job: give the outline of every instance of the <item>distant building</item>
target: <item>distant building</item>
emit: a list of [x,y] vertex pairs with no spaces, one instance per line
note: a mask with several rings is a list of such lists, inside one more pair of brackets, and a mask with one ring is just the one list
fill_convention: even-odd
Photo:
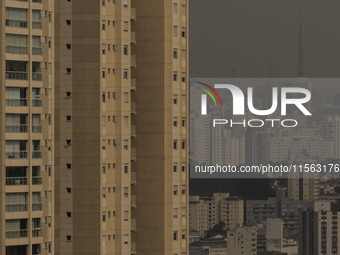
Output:
[[227,254],[238,255],[256,255],[257,253],[257,228],[253,226],[246,226],[242,227],[239,227],[234,230],[227,231]]

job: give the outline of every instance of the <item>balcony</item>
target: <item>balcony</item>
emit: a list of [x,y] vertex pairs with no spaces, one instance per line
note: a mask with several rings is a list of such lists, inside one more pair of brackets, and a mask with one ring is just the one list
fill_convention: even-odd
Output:
[[131,125],[131,137],[134,138],[136,137],[136,125]]
[[131,8],[131,21],[135,21],[136,19],[136,9],[135,8]]
[[9,19],[6,19],[6,26],[11,27],[23,28],[27,28],[27,24],[28,24],[27,20],[10,19]]
[[136,196],[132,195],[134,196],[131,196],[131,208],[136,208],[137,207],[136,202]]
[[136,44],[136,33],[135,32],[131,32],[131,43],[132,45]]
[[131,185],[135,185],[137,183],[136,178],[136,172],[131,172]]
[[15,106],[13,107],[22,106],[20,107],[24,106],[27,106],[27,99],[25,98],[6,98],[6,106]]
[[136,160],[136,149],[131,149],[131,162],[135,162]]
[[11,71],[6,71],[6,79],[17,80],[28,80],[28,74],[27,72]]
[[33,229],[32,232],[32,237],[41,237],[42,235],[42,229]]
[[131,231],[136,231],[137,227],[136,229],[136,219],[131,219]]
[[27,70],[28,62],[24,61],[17,61],[7,60],[6,63],[6,79],[15,80],[28,80],[28,75]]
[[42,157],[42,152],[38,150],[36,150],[32,152],[32,158],[35,159],[41,159]]
[[131,91],[136,91],[136,80],[137,79],[133,78],[131,80]]
[[132,68],[136,68],[136,55],[131,55],[131,66]]
[[9,239],[24,238],[28,237],[28,230],[26,229],[22,229],[18,230],[9,230],[7,231],[6,229],[6,238]]
[[28,206],[27,203],[18,203],[16,204],[6,204],[6,212],[20,212],[27,211]]
[[6,185],[11,186],[27,185],[27,182],[28,178],[26,177],[6,177]]
[[42,81],[42,74],[39,72],[32,72],[32,80],[37,81]]
[[33,3],[42,3],[42,0],[32,0]]
[[42,48],[40,47],[32,47],[32,54],[35,55],[42,55]]
[[6,53],[15,54],[27,54],[28,52],[28,47],[22,46],[10,45],[6,45]]
[[27,151],[6,151],[6,159],[27,159]]
[[42,203],[40,202],[38,203],[32,203],[32,211],[41,211],[42,209]]
[[136,243],[135,242],[131,242],[131,254],[136,254],[137,253],[136,250]]
[[[28,251],[28,246],[27,244],[25,245],[20,245],[10,246],[6,246],[6,253],[4,254],[11,255],[25,255],[29,254]],[[42,253],[33,253],[33,255],[39,255]]]
[[25,124],[19,124],[17,125],[6,125],[6,133],[27,133],[28,131],[28,126]]
[[32,107],[41,107],[42,105],[42,100],[39,98],[34,98],[36,99],[32,99]]
[[131,102],[131,115],[136,115],[136,103],[135,102]]
[[32,185],[41,185],[42,183],[42,177],[40,176],[33,176],[32,179]]

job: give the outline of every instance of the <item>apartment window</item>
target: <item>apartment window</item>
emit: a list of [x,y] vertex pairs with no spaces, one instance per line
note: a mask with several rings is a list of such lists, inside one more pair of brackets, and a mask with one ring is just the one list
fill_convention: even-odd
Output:
[[71,25],[71,20],[66,20],[66,25]]
[[178,35],[178,26],[173,26],[173,35],[176,36]]
[[66,116],[66,122],[70,122],[71,120],[71,116]]
[[182,163],[181,171],[184,172],[186,171],[186,163]]
[[127,198],[128,196],[128,187],[124,187],[124,197]]
[[184,151],[186,148],[186,141],[184,140],[182,140],[181,146]]
[[48,18],[50,24],[52,21],[52,16],[50,12],[48,14]]
[[105,56],[106,52],[106,44],[102,44],[102,54],[104,54]]
[[186,50],[182,50],[182,60],[186,60]]
[[178,195],[178,186],[176,185],[174,185],[173,193],[174,195]]
[[173,104],[177,104],[178,102],[178,95],[176,94],[174,94],[173,99]]
[[105,127],[106,125],[106,116],[102,116],[102,126]]
[[71,212],[66,212],[66,216],[69,218],[71,218],[72,214]]
[[175,71],[173,73],[173,81],[176,82],[177,82],[178,78],[178,73],[179,72]]
[[71,98],[71,92],[66,92],[66,99]]
[[106,222],[106,212],[102,212],[102,221],[105,222]]
[[102,0],[102,7],[105,7],[106,5],[106,0]]
[[67,75],[71,74],[71,68],[66,68],[66,73]]
[[71,164],[67,163],[69,164],[66,164],[66,168],[69,169],[71,169]]
[[123,47],[123,51],[124,55],[126,55],[127,57],[128,53],[128,45],[124,45]]
[[174,241],[178,241],[178,231],[174,231],[173,236]]
[[182,218],[186,218],[186,207],[182,207]]
[[128,92],[124,92],[124,103],[128,103],[129,96]]
[[183,27],[182,28],[181,34],[184,39],[186,36],[186,29],[187,28]]
[[102,30],[105,31],[106,29],[106,21],[104,20],[102,20]]
[[124,0],[123,5],[124,8],[128,8],[128,0]]
[[27,11],[26,9],[10,8],[6,8],[6,26],[12,27],[16,27],[27,28]]
[[104,198],[105,200],[106,196],[106,188],[102,188],[102,198]]
[[173,172],[177,172],[178,164],[176,161],[173,165]]
[[177,14],[178,12],[178,5],[179,4],[175,3],[173,5],[173,10],[174,14]]
[[[6,34],[6,53],[21,54],[26,54],[28,53],[27,46],[27,36],[25,35],[10,34]],[[37,37],[39,40],[40,43],[40,37]],[[33,52],[32,52],[33,54],[35,53]]]
[[186,15],[186,5],[182,5],[181,8],[181,13],[182,15]]
[[128,211],[124,211],[124,221],[128,221],[129,212]]
[[173,124],[174,127],[177,127],[178,125],[178,117],[174,117]]
[[182,230],[182,240],[186,239],[186,230]]
[[104,93],[106,92],[102,93],[102,102],[105,103],[106,101],[106,93]]
[[69,242],[71,241],[71,236],[69,235],[66,236],[66,241]]
[[105,150],[106,148],[106,140],[102,140],[102,150]]
[[178,58],[178,52],[177,48],[174,48],[173,51],[173,58],[176,59]]
[[32,28],[35,29],[41,29],[41,14],[40,10],[32,10]]
[[106,246],[106,235],[103,235],[102,238],[102,246]]
[[71,44],[66,44],[66,49],[71,50]]
[[124,32],[128,32],[128,21],[124,21],[123,26],[123,28]]
[[128,140],[124,140],[124,147],[123,145],[124,150],[128,150]]
[[185,127],[186,125],[186,118],[184,116],[182,119],[182,127]]
[[186,95],[182,95],[182,105],[186,105]]
[[69,193],[70,194],[72,190],[70,189],[72,188],[66,188],[66,193]]
[[124,126],[127,127],[128,127],[129,120],[128,116],[124,116]]
[[186,73],[184,72],[182,72],[182,79],[181,77],[182,82],[186,82]]
[[186,186],[184,185],[182,185],[182,195],[185,195],[186,193]]
[[102,78],[106,78],[106,69],[104,68],[102,68]]
[[124,69],[123,73],[123,77],[124,79],[128,79],[128,69]]
[[129,236],[128,234],[124,234],[124,244],[127,245],[128,244]]
[[178,143],[177,140],[174,140],[173,143],[173,149],[177,150],[178,145],[176,144]]
[[102,174],[106,174],[106,164],[102,164]]
[[178,208],[174,208],[173,215],[173,216],[176,220],[178,217]]
[[124,173],[127,174],[128,174],[128,165],[126,162],[124,165]]

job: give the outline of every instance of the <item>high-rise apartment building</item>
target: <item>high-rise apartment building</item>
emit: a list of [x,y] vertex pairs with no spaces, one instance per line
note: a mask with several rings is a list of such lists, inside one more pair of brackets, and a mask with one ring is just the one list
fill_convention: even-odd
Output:
[[1,192],[3,204],[1,214],[2,233],[0,237],[1,254],[17,255],[58,254],[175,254],[184,255],[188,253],[188,137],[188,0],[142,1],[118,0],[7,0],[1,3],[2,10],[1,29],[3,36],[1,41],[2,64],[1,131],[2,179]]
[[0,126],[1,136],[0,140],[1,170],[1,199],[2,203],[0,216],[1,220],[0,254],[13,255],[50,254],[54,253],[54,168],[54,74],[53,69],[54,53],[53,46],[54,24],[52,18],[54,11],[53,1],[30,0],[22,1],[7,0],[9,1],[1,1],[1,38],[0,42],[1,50],[0,66],[2,70],[0,74],[1,84],[1,103]]

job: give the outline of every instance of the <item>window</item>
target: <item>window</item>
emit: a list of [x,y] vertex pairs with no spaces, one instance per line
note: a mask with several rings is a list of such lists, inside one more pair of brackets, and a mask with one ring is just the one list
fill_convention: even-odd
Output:
[[186,15],[186,5],[182,5],[181,8],[181,13],[182,15]]
[[129,211],[124,211],[124,221],[128,221]]
[[66,25],[71,25],[71,20],[66,20]]
[[6,26],[12,27],[16,27],[27,28],[27,11],[26,9],[10,8],[6,8]]
[[173,172],[177,172],[177,169],[178,165],[176,161],[173,165]]
[[104,20],[102,20],[102,30],[105,31],[106,29],[106,21]]
[[128,234],[124,234],[124,244],[127,245],[128,244],[129,236]]
[[173,236],[174,241],[178,241],[178,231],[174,231]]
[[[27,36],[25,35],[10,34],[6,34],[6,53],[22,54],[26,54],[28,53],[27,48]],[[34,44],[38,42],[36,41],[39,41],[38,45],[40,45],[40,37],[38,36],[33,36],[32,39],[32,43]],[[41,55],[41,49],[39,46],[40,52],[35,52],[33,46],[33,52],[31,52],[35,55]]]
[[106,78],[106,69],[104,68],[102,68],[102,78]]
[[178,26],[174,26],[173,29],[173,35],[176,36],[178,35]]
[[185,127],[186,125],[186,118],[184,116],[182,119],[182,127]]
[[69,169],[71,169],[71,164],[66,164],[66,168]]
[[123,145],[124,150],[128,150],[128,140],[124,140],[124,147]]
[[32,28],[35,29],[41,29],[41,11],[39,10],[32,10]]
[[178,58],[178,52],[177,48],[174,48],[173,51],[173,58],[176,59]]
[[182,27],[181,35],[184,39],[186,36],[186,28],[184,27]]
[[128,0],[124,0],[123,5],[124,8],[128,8]]
[[181,77],[182,82],[186,82],[186,73],[184,72],[182,72],[182,79]]
[[186,95],[182,95],[182,105],[186,105]]
[[124,197],[127,198],[128,196],[128,187],[124,187]]
[[178,102],[178,95],[176,94],[174,94],[173,99],[173,104],[177,104]]
[[102,238],[102,246],[106,246],[106,235],[103,235]]
[[128,79],[128,69],[124,69],[123,73],[123,77],[124,79]]
[[102,54],[104,54],[105,56],[106,52],[106,44],[102,44]]
[[106,164],[102,164],[102,174],[106,174]]
[[106,222],[106,212],[102,212],[102,221],[105,222]]
[[178,125],[178,117],[174,117],[173,124],[174,127],[177,127]]
[[181,146],[184,151],[186,148],[186,141],[184,140],[182,140]]
[[105,200],[106,196],[106,188],[102,188],[102,198],[104,198]]
[[179,4],[175,3],[173,5],[173,10],[174,14],[177,14],[178,12],[178,5]]
[[178,78],[178,72],[176,71],[174,71],[173,76],[173,81],[176,82],[177,82]]
[[182,50],[182,60],[186,60],[186,50]]
[[106,116],[102,116],[102,126],[105,127],[106,125]]
[[128,127],[129,120],[128,116],[124,116],[124,126],[127,127]]
[[102,150],[105,150],[106,148],[106,140],[102,140]]
[[67,75],[71,74],[71,68],[66,68],[66,73]]
[[102,0],[102,7],[105,7],[106,5],[106,0]]
[[48,13],[48,18],[50,24],[52,21],[52,16],[51,12]]
[[176,220],[178,217],[178,208],[174,208],[173,216]]
[[72,215],[71,212],[66,212],[66,215],[69,219]]
[[182,207],[182,217],[185,218],[186,218],[186,207]]
[[128,103],[129,95],[129,93],[128,92],[124,92],[124,103]]
[[126,162],[124,165],[124,173],[127,174],[128,174],[128,165]]
[[124,55],[126,55],[127,57],[128,53],[128,45],[124,45],[123,47],[123,51]]
[[177,140],[174,140],[173,143],[173,149],[177,150]]
[[186,163],[182,163],[181,171],[184,172],[186,171]]
[[182,230],[182,240],[186,239],[186,230]]
[[70,193],[69,194],[71,193],[71,188],[66,188],[66,193]]
[[66,92],[66,97],[67,99],[71,97],[71,92]]
[[128,21],[124,21],[123,26],[123,28],[124,32],[128,32]]
[[182,185],[182,195],[185,195],[186,193],[186,186],[184,185]]
[[71,116],[66,116],[66,122],[70,122],[71,120]]
[[66,236],[66,241],[69,242],[71,241],[71,236],[69,235]]
[[178,186],[176,185],[174,185],[173,195],[174,193],[174,195],[178,195]]
[[102,102],[105,103],[106,101],[106,93],[104,93],[106,92],[102,93]]

